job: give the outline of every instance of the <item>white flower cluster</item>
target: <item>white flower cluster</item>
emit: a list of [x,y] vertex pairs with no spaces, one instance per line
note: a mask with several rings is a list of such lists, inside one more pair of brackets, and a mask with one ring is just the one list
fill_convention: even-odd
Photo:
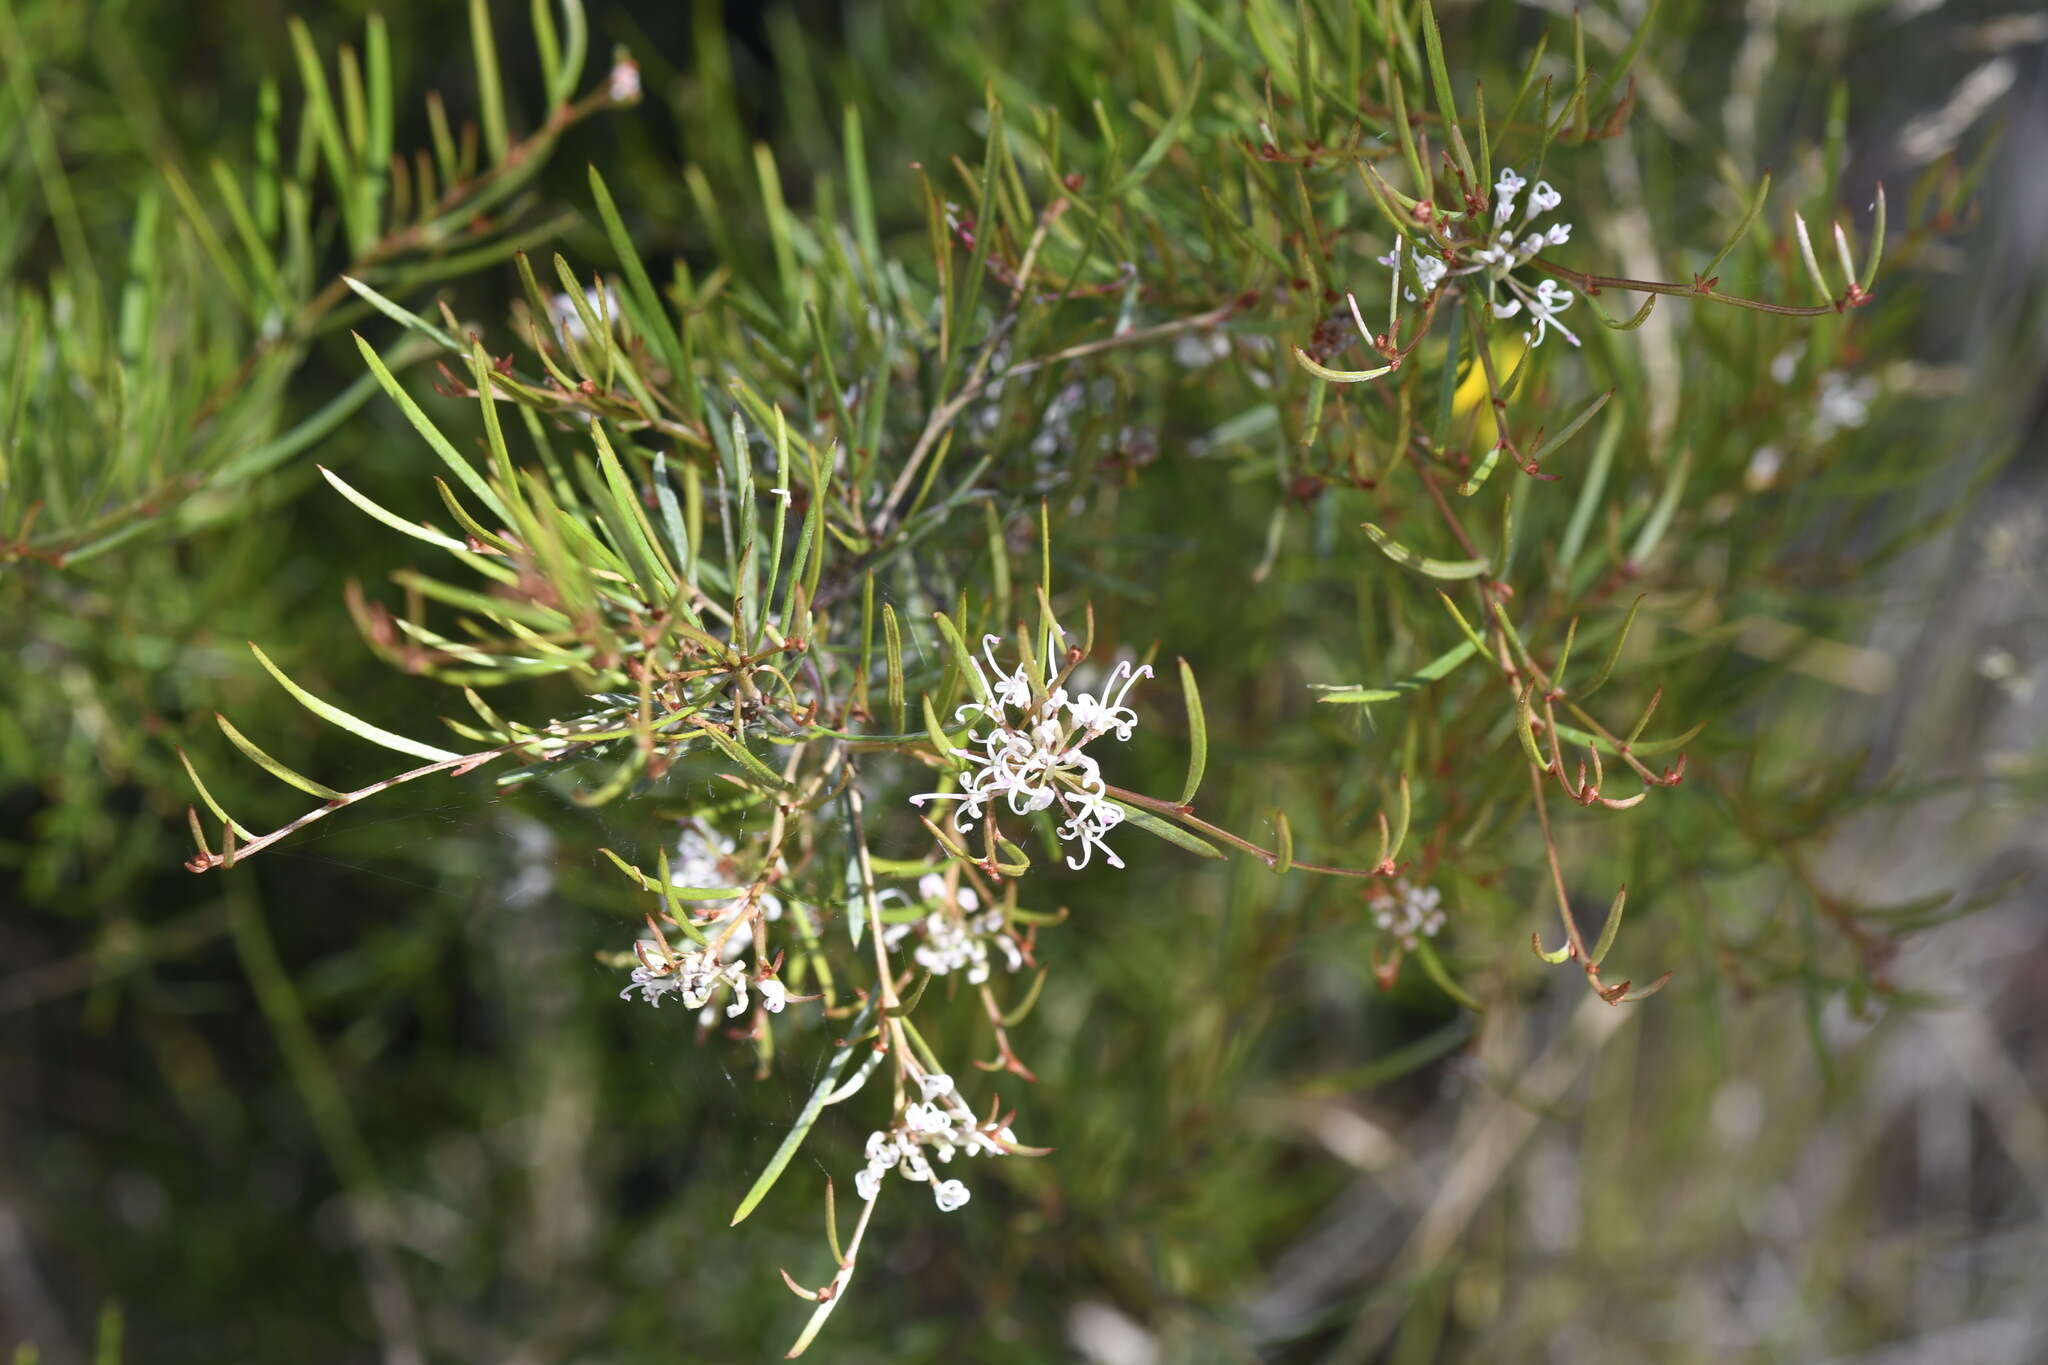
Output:
[[[1833,370],[1820,374],[1817,383],[1815,408],[1809,424],[1810,437],[1815,441],[1827,441],[1844,430],[1859,428],[1868,423],[1871,403],[1879,396],[1880,387],[1876,378],[1869,375],[1853,376]],[[1802,343],[1779,352],[1770,362],[1770,372],[1777,383],[1788,386],[1795,380],[1806,348]]]
[[[748,901],[744,898],[726,901],[697,901],[693,905],[716,913],[716,918],[695,922],[710,945],[684,954],[673,953],[654,937],[644,937],[633,945],[638,964],[620,998],[627,999],[638,989],[644,1001],[656,1007],[670,994],[679,995],[687,1009],[703,1009],[705,1024],[716,1018],[709,1007],[711,998],[722,986],[732,992],[725,1013],[734,1019],[747,1011],[750,976],[740,957],[753,943],[752,927],[744,915]],[[708,888],[731,883],[731,860],[736,848],[731,839],[690,826],[682,833],[671,868],[671,883],[679,887]],[[766,977],[753,983],[768,1011],[781,1012],[788,999],[782,982]],[[781,901],[765,888],[752,899],[765,921],[779,920],[784,912]]]
[[[1426,294],[1435,290],[1446,277],[1485,273],[1493,316],[1507,319],[1526,311],[1532,325],[1523,335],[1531,345],[1540,344],[1548,330],[1555,329],[1576,347],[1580,340],[1556,318],[1576,297],[1553,279],[1542,279],[1533,290],[1512,274],[1546,247],[1567,244],[1573,225],[1559,222],[1538,229],[1535,219],[1560,207],[1563,197],[1545,180],[1532,186],[1512,168],[1502,168],[1494,186],[1492,220],[1486,245],[1470,253],[1469,264],[1456,264],[1437,250],[1414,249],[1413,260],[1416,279]],[[1400,274],[1404,242],[1397,242],[1395,250],[1377,260]],[[1517,222],[1516,207],[1523,189],[1530,190],[1523,213]],[[1405,290],[1408,299],[1417,298],[1413,290]]]
[[1445,914],[1440,907],[1441,893],[1434,887],[1418,888],[1404,878],[1396,880],[1391,889],[1378,888],[1369,900],[1378,928],[1398,938],[1404,948],[1414,950],[1420,937],[1434,937],[1445,924]]
[[884,1176],[892,1168],[908,1180],[930,1183],[937,1208],[948,1213],[966,1204],[972,1194],[961,1179],[938,1179],[930,1161],[950,1162],[956,1154],[1006,1156],[1016,1142],[1009,1126],[979,1122],[958,1095],[950,1076],[930,1072],[917,1077],[922,1099],[907,1104],[892,1128],[871,1132],[866,1144],[867,1166],[855,1176],[855,1189],[863,1202],[876,1199]]
[[991,976],[989,945],[994,944],[1006,958],[1007,971],[1016,972],[1024,963],[1019,945],[1006,931],[1006,921],[1001,908],[981,909],[980,898],[972,888],[963,886],[949,896],[944,875],[927,872],[917,883],[921,900],[936,906],[922,921],[908,921],[891,926],[883,932],[884,945],[893,951],[913,930],[921,930],[923,940],[911,954],[916,962],[937,976],[964,971],[969,984],[981,984]]
[[[1085,692],[1071,698],[1063,686],[1039,696],[1022,665],[1008,673],[995,663],[992,650],[1000,637],[988,634],[982,642],[990,673],[974,665],[983,699],[959,707],[954,719],[991,726],[985,734],[968,734],[969,747],[952,751],[970,765],[958,792],[921,793],[910,798],[916,806],[932,800],[961,800],[957,826],[966,830],[999,797],[1018,816],[1058,807],[1067,818],[1056,832],[1064,844],[1079,844],[1079,855],[1068,854],[1069,868],[1084,868],[1097,848],[1114,868],[1125,865],[1106,844],[1105,835],[1125,819],[1122,810],[1108,798],[1097,762],[1083,751],[1087,745],[1108,732],[1127,742],[1138,718],[1123,702],[1138,679],[1151,677],[1151,667],[1119,662],[1104,684],[1101,699]],[[1064,652],[1064,635],[1055,624],[1048,630],[1045,657],[1054,669]]]
[[1820,377],[1815,411],[1811,423],[1812,436],[1818,441],[1828,440],[1843,430],[1863,427],[1867,423],[1871,404],[1878,394],[1877,379],[1867,375],[1852,377],[1836,371],[1829,371]]
[[[750,973],[743,961],[726,961],[723,947],[713,946],[677,956],[656,939],[644,938],[635,942],[634,951],[639,964],[633,968],[629,985],[619,993],[622,1000],[638,989],[646,1002],[658,1008],[665,995],[679,994],[686,1008],[708,1010],[710,999],[723,986],[731,991],[725,1014],[734,1019],[745,1013],[749,1006]],[[770,977],[751,982],[759,993],[764,1009],[779,1014],[788,1002],[784,983]]]
[[[738,884],[733,862],[737,847],[730,838],[690,825],[679,838],[675,857],[671,863],[671,883],[678,887],[704,889]],[[783,903],[771,890],[764,888],[753,898],[765,921],[774,922],[783,916]],[[718,922],[743,908],[744,901],[699,900],[691,903],[702,910],[726,909],[729,913]],[[751,932],[743,925],[734,932],[741,936],[741,948],[751,939]]]

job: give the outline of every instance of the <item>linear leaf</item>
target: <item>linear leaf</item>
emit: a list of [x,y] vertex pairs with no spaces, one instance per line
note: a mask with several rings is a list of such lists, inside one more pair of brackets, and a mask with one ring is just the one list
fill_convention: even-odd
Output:
[[290,679],[253,641],[248,646],[268,672],[307,709],[324,720],[374,743],[401,753],[431,761],[453,760],[462,757],[457,753],[421,743],[373,725],[315,696]]
[[1478,651],[1475,644],[1467,639],[1406,677],[1380,688],[1345,685],[1310,685],[1326,694],[1317,700],[1324,703],[1369,703],[1395,700],[1446,676]]
[[1424,556],[1395,540],[1372,523],[1364,523],[1363,528],[1377,547],[1391,559],[1404,566],[1414,568],[1428,576],[1440,579],[1463,579],[1475,577],[1485,572],[1489,562],[1483,559],[1445,560]]
[[811,1093],[792,1126],[738,1206],[729,1225],[736,1225],[747,1217],[775,1185],[825,1107],[847,1065],[860,1049],[852,1043],[862,1035],[873,1011],[872,998],[846,1031],[847,1045],[833,1049]]
[[1204,710],[1194,674],[1184,657],[1178,661],[1189,725],[1189,758],[1187,772],[1179,802],[1184,806],[1192,803],[1205,773],[1208,742]]
[[215,714],[217,724],[234,745],[246,756],[279,779],[315,797],[330,801],[346,801],[346,794],[297,773],[250,741],[221,714]]
[[1126,823],[1190,852],[1206,858],[1221,860],[1227,856],[1212,844],[1181,828],[1142,809],[1112,799],[1112,803],[1123,811]]
[[408,420],[455,475],[486,505],[507,522],[512,519],[503,502],[471,464],[461,456],[433,422],[401,386],[373,347],[359,334],[353,334],[359,350],[384,390],[397,404]]
[[434,529],[409,522],[379,505],[360,493],[324,465],[316,466],[326,481],[358,508],[383,524],[408,536],[449,551],[464,552],[468,547],[461,542]]

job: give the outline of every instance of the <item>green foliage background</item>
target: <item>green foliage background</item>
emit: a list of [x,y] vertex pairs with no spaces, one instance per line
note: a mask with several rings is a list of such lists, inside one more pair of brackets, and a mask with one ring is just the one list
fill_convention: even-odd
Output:
[[[1888,394],[1812,491],[1739,501],[1749,451],[1735,426],[1689,433],[1732,505],[1690,524],[1681,554],[1821,566],[1762,598],[1719,604],[1892,660],[1879,685],[1845,689],[1813,654],[1653,641],[1715,721],[1655,831],[1616,851],[1584,835],[1588,887],[1628,880],[1650,908],[1626,943],[1631,963],[1680,972],[1664,997],[1616,1013],[1526,956],[1482,1028],[1412,972],[1390,993],[1372,985],[1370,922],[1355,893],[1133,848],[1127,874],[1057,881],[1071,918],[1041,942],[1056,971],[1021,1043],[1042,1081],[1017,1101],[1052,1158],[1022,1163],[961,1216],[899,1215],[818,1353],[830,1360],[1065,1360],[1100,1349],[1109,1310],[1143,1325],[1160,1360],[1828,1359],[1979,1329],[2014,1361],[2039,1344],[2024,1292],[2048,1170],[2041,1047],[2019,1018],[2044,945],[2025,831],[2040,829],[2040,709],[1978,676],[1988,643],[2042,657],[2037,482],[2004,456],[2029,434],[2042,355],[2036,153],[2017,135],[1989,157],[1970,204],[1861,316],[1844,368],[1881,363]],[[0,134],[1,355],[93,278],[110,315],[134,289],[163,288],[125,352],[151,383],[114,423],[103,390],[51,397],[42,429],[6,428],[15,466],[119,456],[80,522],[197,470],[173,509],[77,564],[0,560],[0,1008],[7,1016],[0,1331],[56,1360],[82,1358],[120,1321],[128,1360],[449,1359],[742,1361],[780,1356],[800,1316],[772,1269],[821,1282],[818,1159],[845,1185],[860,1132],[832,1131],[741,1230],[724,1225],[810,1083],[794,1056],[757,1083],[750,1060],[616,999],[615,951],[639,914],[594,849],[653,851],[660,814],[446,781],[391,792],[222,878],[185,873],[187,785],[172,745],[220,756],[215,710],[329,781],[373,780],[383,769],[291,705],[242,649],[257,639],[311,686],[395,727],[443,700],[360,645],[338,584],[381,581],[414,557],[320,483],[314,459],[407,516],[438,516],[415,434],[369,386],[343,325],[264,352],[193,234],[164,231],[174,261],[135,263],[139,204],[173,220],[172,171],[201,189],[213,157],[246,169],[266,73],[297,99],[286,10],[0,1],[9,102]],[[842,106],[859,108],[887,244],[912,260],[925,230],[912,165],[979,158],[985,85],[1008,107],[1051,106],[1078,132],[1095,98],[1120,117],[1235,6],[899,4],[593,8],[589,85],[619,42],[640,60],[647,101],[568,128],[537,179],[529,219],[574,262],[611,262],[583,177],[595,163],[625,207],[642,256],[757,279],[776,268],[751,146],[770,145],[794,210],[835,202]],[[1094,598],[1106,636],[1187,655],[1203,677],[1217,808],[1247,830],[1281,807],[1354,813],[1367,758],[1395,744],[1399,720],[1317,705],[1307,683],[1399,678],[1432,656],[1362,657],[1375,602],[1327,579],[1322,562],[1370,509],[1360,495],[1184,453],[1230,417],[1227,387],[1157,356],[1131,365],[1076,439],[1105,489],[1091,537],[1063,565]],[[1944,6],[1907,21],[1867,6],[1667,6],[1649,43],[1632,165],[1588,155],[1577,213],[1609,194],[1711,253],[1720,151],[1747,175],[1832,135],[1850,208],[1879,176],[1910,182],[1900,135],[1983,60],[1993,7]],[[430,138],[419,92],[441,88],[458,125],[479,110],[458,5],[388,14],[400,148]],[[1778,336],[1715,316],[1683,333],[1682,376],[1730,413]],[[1529,8],[1446,7],[1453,62],[1501,89],[1548,20]],[[1978,905],[1896,961],[1884,1000],[1827,911],[1889,905],[1859,930],[1885,938]],[[522,5],[494,15],[517,132],[546,104]],[[504,317],[517,277],[499,260],[444,286],[459,317]],[[1147,724],[1130,785],[1172,791],[1185,754],[1174,723]],[[275,785],[216,760],[207,779],[232,810],[281,812]],[[1535,882],[1459,891],[1496,907],[1511,941],[1537,924]],[[1842,551],[1896,550],[1876,577],[1831,591],[1824,568]],[[358,40],[360,12],[305,13],[318,52]],[[309,244],[310,293],[350,259],[330,238]],[[444,428],[474,438],[474,405],[424,398]],[[679,171],[699,166],[723,214],[708,223]],[[1714,808],[1732,787],[1752,798],[1746,839]],[[1725,144],[1728,100],[1747,108],[1754,145]],[[1635,14],[1587,28],[1609,59]],[[326,430],[317,415],[347,391],[367,400]]]

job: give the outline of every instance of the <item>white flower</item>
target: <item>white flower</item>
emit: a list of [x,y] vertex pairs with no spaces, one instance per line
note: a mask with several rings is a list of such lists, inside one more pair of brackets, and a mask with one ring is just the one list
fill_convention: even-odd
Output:
[[906,1180],[930,1183],[940,1210],[953,1211],[968,1202],[971,1192],[958,1180],[936,1178],[929,1159],[948,1162],[957,1154],[1002,1156],[1017,1145],[1009,1126],[978,1122],[959,1096],[948,1077],[939,1072],[919,1075],[918,1083],[928,1100],[905,1105],[892,1128],[871,1132],[864,1147],[865,1167],[855,1175],[855,1187],[863,1200],[875,1199],[886,1173],[893,1168]]
[[[1119,663],[1106,681],[1100,701],[1088,692],[1070,700],[1065,688],[1053,687],[1041,695],[1023,666],[1009,673],[995,662],[993,651],[1000,638],[989,634],[982,643],[989,672],[972,660],[982,698],[957,708],[955,719],[989,727],[985,733],[968,732],[967,747],[952,751],[968,765],[958,791],[915,794],[909,799],[918,806],[935,799],[960,801],[954,823],[963,831],[983,816],[985,807],[999,797],[1014,815],[1028,815],[1056,807],[1067,817],[1058,837],[1082,843],[1079,857],[1069,853],[1067,864],[1076,869],[1086,866],[1094,848],[1101,848],[1113,867],[1123,865],[1101,837],[1123,819],[1123,811],[1111,804],[1096,761],[1083,751],[1088,744],[1112,731],[1120,742],[1129,739],[1138,717],[1124,702],[1135,682],[1151,676],[1151,667]],[[1043,656],[1049,669],[1058,670],[1064,657],[1064,634],[1056,624],[1048,628]]]
[[1175,363],[1183,368],[1196,369],[1204,368],[1215,361],[1228,357],[1232,348],[1230,335],[1220,330],[1203,333],[1192,332],[1184,333],[1176,340],[1173,353]]
[[[926,872],[919,877],[918,887],[920,898],[929,901],[942,901],[947,899],[947,883],[944,874],[937,872]],[[951,899],[964,912],[971,913],[978,909],[980,904],[978,895],[972,887],[960,886]]]
[[[1148,665],[1134,671],[1129,661],[1120,661],[1103,686],[1103,700],[1099,702],[1089,693],[1080,693],[1068,707],[1072,724],[1087,733],[1079,742],[1084,743],[1113,729],[1120,742],[1128,741],[1138,718],[1133,710],[1122,703],[1138,679],[1152,675]],[[1125,680],[1112,702],[1110,692],[1120,677]]]
[[[1425,292],[1434,292],[1447,276],[1483,275],[1486,298],[1494,318],[1505,319],[1526,313],[1530,323],[1524,339],[1538,345],[1549,331],[1556,330],[1576,347],[1580,340],[1555,318],[1575,297],[1552,280],[1543,280],[1534,290],[1515,277],[1514,271],[1533,260],[1546,247],[1567,244],[1573,226],[1568,223],[1536,224],[1536,219],[1561,207],[1562,195],[1546,180],[1532,186],[1512,168],[1503,167],[1494,182],[1492,222],[1482,243],[1469,245],[1455,267],[1443,256],[1443,248],[1419,244],[1412,248],[1416,277]],[[1399,275],[1405,241],[1398,241],[1393,251],[1377,259]],[[1529,230],[1518,237],[1513,227],[1518,196],[1527,187],[1530,191],[1520,223]],[[1417,295],[1404,290],[1410,300]]]
[[1752,492],[1761,492],[1772,486],[1776,481],[1782,465],[1783,456],[1778,447],[1766,444],[1755,449],[1745,471],[1743,481],[1746,488]]
[[[733,865],[736,845],[724,835],[690,825],[681,832],[670,868],[671,885],[699,890],[722,887],[741,879]],[[691,903],[704,912],[724,911],[724,916],[711,920],[711,927],[721,928],[746,905],[744,899],[698,899]],[[780,921],[785,909],[779,897],[764,888],[753,897],[753,905],[766,922]],[[724,936],[729,956],[736,955],[751,945],[752,933],[748,925],[740,925]]]
[[[715,832],[708,833],[693,825],[685,828],[679,838],[675,857],[671,864],[671,883],[676,886],[702,889],[719,887],[729,880],[723,869],[724,860],[735,851],[733,841]],[[718,902],[699,902],[708,906]]]
[[615,64],[608,76],[608,95],[613,103],[628,103],[638,99],[641,94],[641,81],[638,65],[630,59],[622,59]]
[[1498,227],[1503,224],[1512,216],[1516,197],[1527,182],[1511,168],[1503,167],[1496,179],[1493,216],[1494,225]]
[[1370,899],[1377,927],[1399,939],[1403,947],[1413,951],[1419,938],[1435,936],[1443,926],[1446,917],[1440,907],[1441,893],[1435,887],[1418,888],[1404,878],[1396,880],[1391,889],[1382,887],[1375,891]]
[[1001,950],[1009,971],[1016,971],[1024,964],[1020,948],[1008,932],[1007,921],[1000,907],[981,911],[979,897],[971,887],[961,886],[949,896],[947,878],[940,873],[925,873],[918,882],[921,898],[937,905],[921,921],[893,924],[882,932],[885,946],[893,950],[914,930],[922,935],[912,959],[937,976],[964,971],[970,984],[980,984],[990,977],[990,944]]
[[[744,962],[738,960],[730,939],[744,933],[745,925],[731,926],[727,943],[708,945],[686,953],[676,953],[652,937],[639,939],[633,947],[638,963],[632,970],[628,985],[619,994],[622,999],[630,998],[637,989],[645,1002],[658,1008],[665,996],[678,994],[686,1008],[705,1011],[700,1020],[708,1025],[717,1019],[710,1002],[721,988],[730,993],[724,1012],[731,1019],[744,1014],[748,1008],[750,975]],[[766,978],[756,983],[765,1009],[779,1013],[787,1004],[787,989],[778,979]]]
[[[1413,255],[1417,280],[1425,294],[1432,292],[1449,272],[1449,265],[1437,253],[1415,249]],[[1398,239],[1393,251],[1377,259],[1378,263],[1389,267],[1399,276],[1405,239]],[[1358,323],[1360,331],[1370,340],[1372,335],[1360,317]],[[1404,297],[1411,301],[1418,300],[1415,291],[1403,288]],[[1352,305],[1355,318],[1357,316],[1355,298]]]
[[913,1102],[905,1108],[904,1117],[906,1123],[913,1132],[929,1135],[941,1134],[950,1131],[953,1122],[952,1116],[937,1105]]
[[655,939],[643,939],[635,943],[635,953],[640,964],[633,968],[628,986],[620,992],[620,999],[630,998],[634,990],[641,990],[643,1001],[658,1007],[663,997],[672,993],[680,994],[686,1008],[695,1009],[703,1007],[719,984],[743,975],[743,968],[721,964],[710,948],[678,956],[670,956]]
[[1575,296],[1560,287],[1555,279],[1545,279],[1539,285],[1533,297],[1525,296],[1534,326],[1532,331],[1524,333],[1531,346],[1540,344],[1547,330],[1554,328],[1575,346],[1580,345],[1579,339],[1567,328],[1556,321],[1555,314],[1573,302]]
[[681,979],[665,970],[657,971],[644,966],[633,968],[629,985],[618,994],[620,999],[629,999],[635,989],[642,991],[642,997],[645,1002],[658,1008],[664,995],[682,990]]
[[1816,410],[1811,423],[1813,439],[1825,441],[1844,429],[1861,427],[1868,421],[1870,403],[1878,393],[1877,382],[1870,375],[1852,379],[1839,372],[1831,371],[1822,375],[1819,384]]
[[1078,860],[1071,853],[1066,860],[1069,867],[1078,870],[1087,866],[1093,849],[1100,849],[1112,867],[1121,868],[1125,865],[1104,840],[1104,836],[1125,819],[1122,809],[1103,800],[1078,805],[1069,820],[1058,828],[1057,835],[1065,842],[1079,841],[1081,848]]

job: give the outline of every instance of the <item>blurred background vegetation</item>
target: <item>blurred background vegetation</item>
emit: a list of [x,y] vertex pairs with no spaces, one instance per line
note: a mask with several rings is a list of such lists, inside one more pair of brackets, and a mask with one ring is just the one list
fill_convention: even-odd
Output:
[[[2039,1289],[2048,1180],[2048,935],[2038,885],[2048,629],[2041,450],[2048,28],[2024,5],[1758,0],[1666,6],[1645,54],[1637,152],[1599,170],[1659,225],[1699,214],[1720,151],[1745,173],[1775,164],[1846,111],[1847,193],[1904,183],[1954,149],[1986,171],[1891,316],[1872,306],[1887,401],[1844,441],[1847,468],[1940,460],[1942,478],[1831,532],[1851,542],[1924,531],[1884,572],[1801,618],[1830,639],[1708,739],[1706,771],[1740,775],[1751,753],[1792,768],[1750,850],[1688,845],[1687,804],[1726,799],[1702,778],[1659,817],[1676,866],[1631,953],[1681,970],[1661,999],[1611,1011],[1567,979],[1477,1026],[1423,982],[1376,990],[1356,899],[1142,850],[1124,880],[1061,882],[1074,917],[1042,941],[1057,970],[1029,1032],[1031,1139],[1059,1149],[958,1218],[906,1217],[819,1349],[826,1360],[2026,1360],[2048,1353]],[[311,723],[250,663],[242,641],[272,642],[327,693],[417,707],[426,693],[359,644],[338,583],[376,583],[410,556],[319,483],[315,459],[406,515],[427,514],[421,447],[394,408],[368,398],[345,307],[310,305],[353,258],[344,232],[308,241],[294,307],[238,311],[227,279],[243,252],[176,228],[180,190],[260,161],[267,78],[296,102],[294,16],[322,55],[362,41],[364,7],[0,1],[0,359],[95,314],[142,386],[45,394],[5,423],[11,536],[35,462],[119,453],[103,487],[0,557],[0,1341],[82,1361],[118,1332],[125,1360],[747,1361],[780,1355],[797,1314],[771,1268],[817,1279],[816,1180],[788,1182],[742,1230],[724,1224],[808,1086],[622,1006],[594,951],[618,947],[632,911],[591,849],[658,838],[653,815],[449,784],[394,792],[223,878],[185,873],[187,783],[172,745],[218,748],[210,713],[296,742],[306,770],[371,776],[362,755]],[[884,228],[914,241],[924,230],[910,165],[978,155],[983,86],[1081,125],[1205,12],[1165,3],[597,4],[587,87],[619,44],[639,61],[647,98],[564,129],[520,207],[462,227],[489,254],[530,229],[577,261],[609,259],[583,180],[593,162],[620,195],[643,255],[708,273],[764,253],[753,144],[771,145],[793,206],[836,192],[841,107],[860,108]],[[1381,670],[1310,639],[1245,640],[1217,611],[1266,554],[1267,512],[1213,465],[1133,483],[1091,568],[1098,611],[1196,661],[1241,825],[1284,796],[1328,792],[1358,737],[1301,685]],[[431,140],[423,91],[442,90],[454,125],[480,117],[463,5],[427,2],[386,12],[400,148]],[[1820,942],[1829,901],[1901,905],[1890,995],[1870,1000]],[[1541,6],[1445,6],[1454,59],[1493,80],[1552,22]],[[1154,425],[1130,459],[1170,461],[1217,424],[1193,374],[1133,401]],[[523,4],[493,14],[516,137],[548,106]],[[445,281],[421,271],[414,304],[441,289],[461,317],[502,317],[518,287],[502,255]],[[1706,919],[1808,936],[1812,953],[1715,964],[1696,926]],[[1353,609],[1321,598],[1306,535],[1258,590],[1297,619]],[[208,778],[231,808],[274,807],[276,790],[218,763]],[[1181,752],[1167,737],[1136,746],[1154,791],[1176,785]],[[1611,56],[1639,13],[1586,10],[1588,44]],[[680,172],[698,166],[726,217],[708,225]],[[80,341],[77,374],[112,372]]]

